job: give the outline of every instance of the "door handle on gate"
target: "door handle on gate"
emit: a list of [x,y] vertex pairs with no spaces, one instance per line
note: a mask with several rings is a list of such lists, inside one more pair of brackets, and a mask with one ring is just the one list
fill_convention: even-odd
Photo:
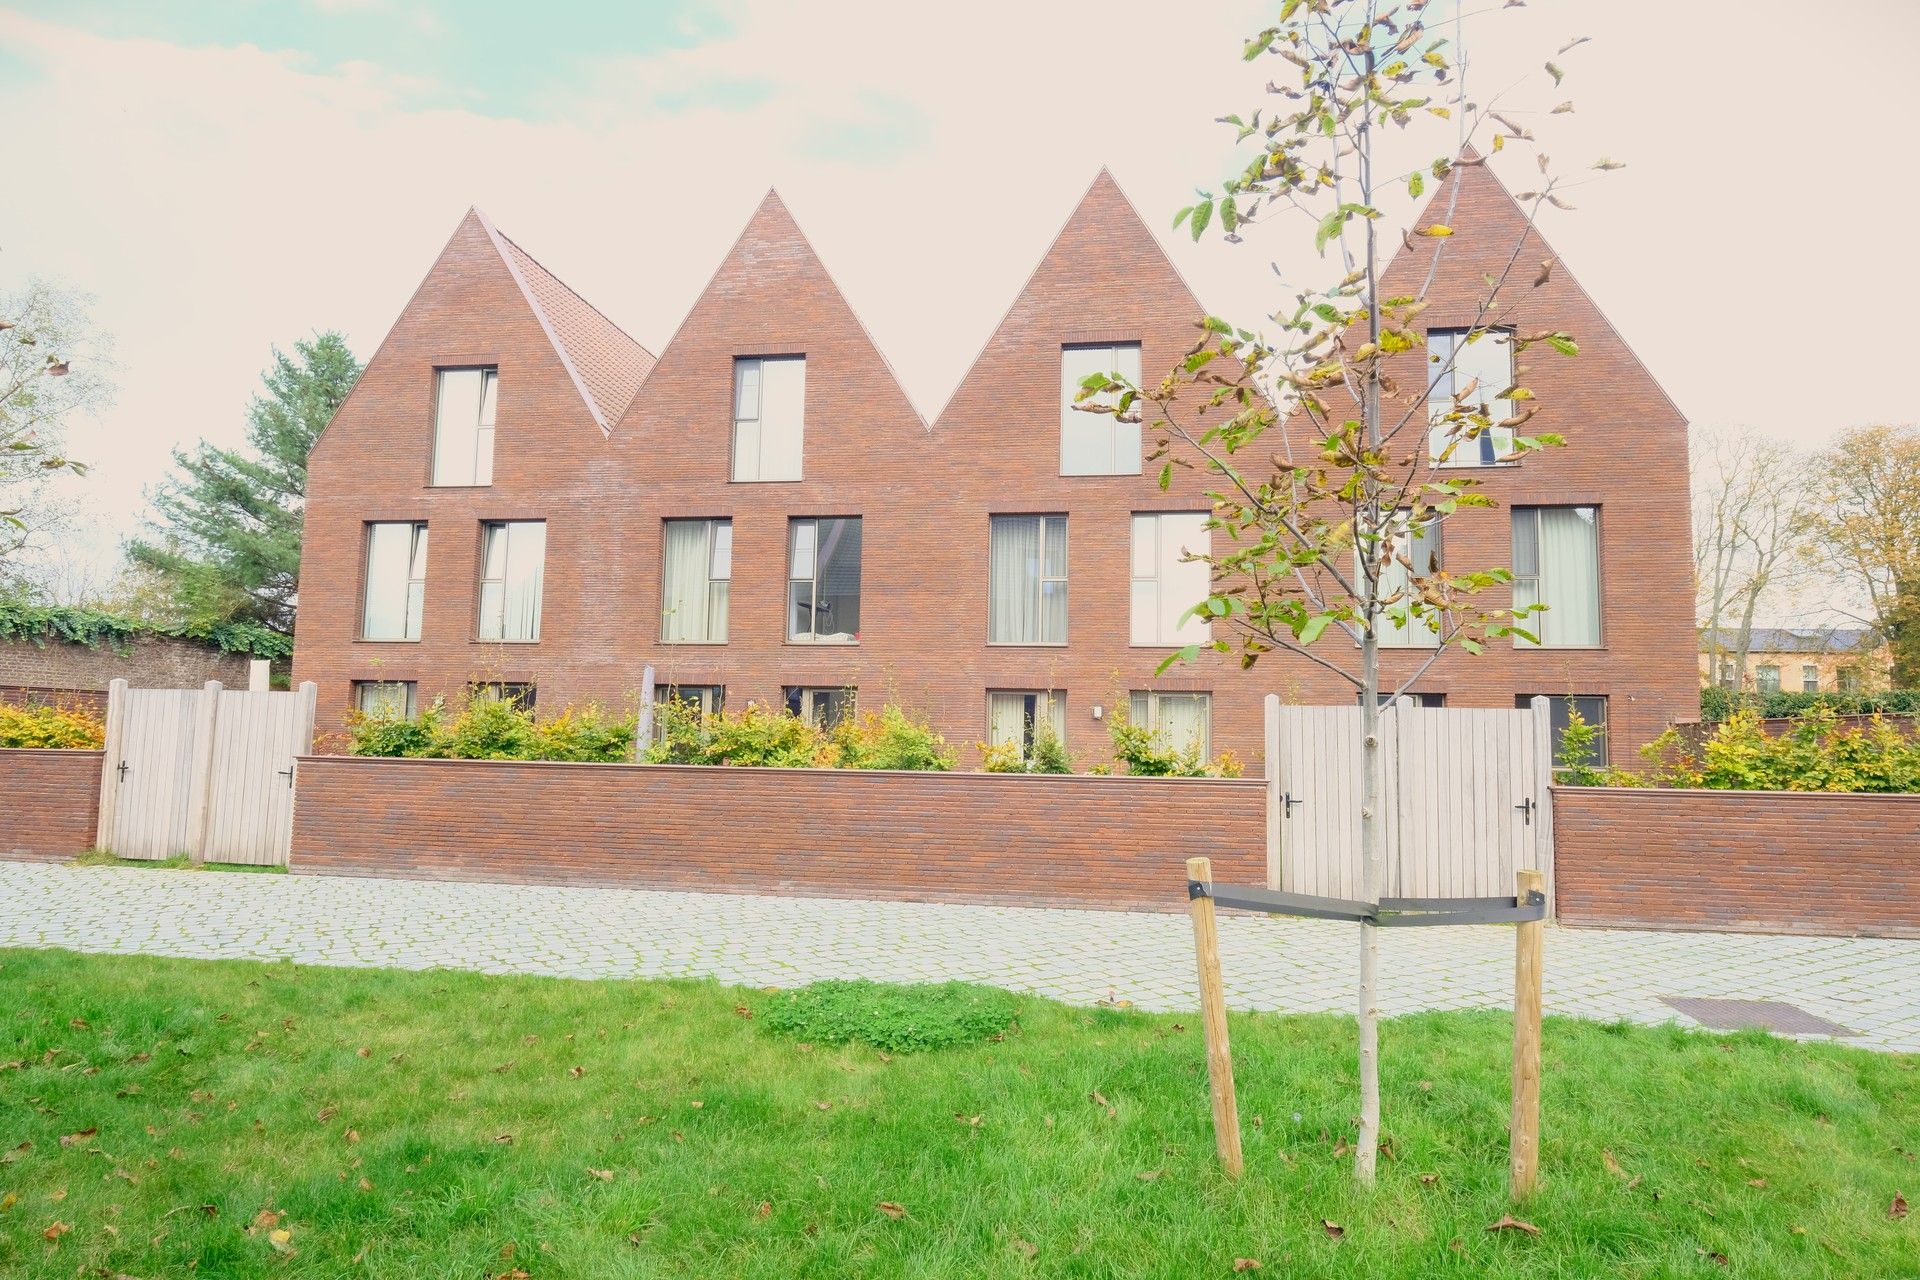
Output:
[[287,778],[287,785],[291,788],[294,784],[294,769],[292,765],[287,768],[282,770],[276,771],[279,775]]
[[1306,802],[1302,799],[1292,797],[1290,793],[1285,793],[1283,796],[1284,816],[1290,817],[1292,809],[1297,806],[1302,805]]
[[1532,813],[1536,806],[1532,797],[1528,797],[1520,804],[1513,807],[1523,813],[1523,821],[1524,825],[1530,825]]
[[120,781],[123,782],[129,770],[129,766],[124,759],[116,766]]

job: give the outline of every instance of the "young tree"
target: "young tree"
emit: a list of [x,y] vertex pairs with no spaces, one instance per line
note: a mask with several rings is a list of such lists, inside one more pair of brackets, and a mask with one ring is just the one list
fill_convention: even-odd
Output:
[[1789,586],[1802,562],[1800,553],[1809,525],[1809,495],[1803,462],[1790,447],[1743,430],[1696,433],[1693,441],[1694,547],[1697,616],[1705,629],[1710,678],[1719,681],[1723,662],[1732,664],[1734,689],[1744,688],[1755,618],[1769,595]]
[[1809,521],[1811,542],[1826,561],[1840,570],[1867,602],[1866,618],[1889,646],[1896,688],[1920,688],[1920,427],[1879,425],[1848,430],[1815,460],[1814,475],[1818,498]]
[[33,536],[51,528],[59,513],[49,499],[48,482],[62,471],[84,475],[86,465],[64,454],[64,425],[75,414],[96,412],[111,402],[112,392],[101,341],[89,322],[85,297],[37,279],[0,297],[0,582],[16,577],[14,558]]
[[[1461,92],[1450,34],[1427,29],[1419,0],[1281,0],[1279,22],[1246,43],[1244,58],[1275,63],[1271,108],[1225,117],[1248,154],[1244,167],[1175,218],[1198,240],[1212,227],[1237,244],[1255,228],[1306,215],[1321,254],[1338,253],[1338,276],[1271,317],[1279,335],[1271,339],[1212,317],[1186,360],[1158,385],[1134,387],[1116,375],[1088,378],[1081,401],[1094,410],[1152,418],[1163,489],[1177,467],[1203,466],[1212,480],[1213,527],[1226,533],[1210,556],[1213,594],[1195,607],[1225,632],[1210,647],[1238,652],[1245,667],[1277,650],[1336,674],[1357,691],[1364,724],[1360,815],[1363,893],[1380,899],[1384,860],[1381,700],[1409,689],[1452,645],[1475,652],[1485,638],[1524,632],[1535,605],[1480,607],[1475,596],[1512,578],[1506,567],[1438,566],[1413,551],[1426,535],[1461,510],[1492,505],[1470,472],[1446,467],[1456,454],[1495,441],[1508,459],[1562,441],[1521,430],[1540,409],[1518,359],[1532,350],[1576,354],[1568,334],[1524,326],[1525,293],[1550,279],[1552,262],[1519,261],[1542,206],[1565,208],[1564,181],[1537,147],[1538,187],[1518,198],[1532,208],[1501,269],[1486,277],[1461,342],[1423,364],[1428,342],[1418,322],[1454,228],[1459,183],[1401,239],[1407,253],[1425,259],[1424,284],[1385,293],[1381,231],[1392,196],[1419,200],[1428,186],[1484,161],[1472,140],[1490,132],[1489,150],[1532,146],[1533,132]],[[1358,1021],[1361,1106],[1355,1175],[1371,1182],[1379,1145],[1377,930],[1362,924]],[[1393,689],[1382,687],[1379,649],[1383,630],[1426,627],[1436,640],[1432,654]],[[1437,120],[1453,135],[1413,165],[1387,163],[1414,140],[1413,124]],[[1482,384],[1483,344],[1509,343],[1516,359],[1511,385]],[[1545,70],[1557,87],[1564,72],[1550,60]],[[1428,394],[1442,376],[1451,394]],[[1193,645],[1168,662],[1197,655]]]
[[191,453],[175,451],[176,474],[151,496],[158,517],[148,522],[153,538],[130,541],[126,552],[152,599],[172,601],[177,623],[254,621],[287,635],[294,630],[301,531],[308,453],[362,369],[340,335],[331,331],[295,343],[293,357],[275,347],[272,367],[262,374],[266,394],[255,396],[248,410],[247,451],[222,449],[203,443]]

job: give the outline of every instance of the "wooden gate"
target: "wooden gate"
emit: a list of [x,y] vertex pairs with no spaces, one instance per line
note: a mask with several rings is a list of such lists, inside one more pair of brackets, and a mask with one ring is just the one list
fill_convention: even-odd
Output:
[[[1406,897],[1506,896],[1514,893],[1515,871],[1528,867],[1552,875],[1552,737],[1548,699],[1535,697],[1527,710],[1419,708],[1406,699],[1381,714],[1380,738],[1383,755],[1383,895]],[[1269,695],[1266,719],[1266,764],[1269,790],[1268,865],[1270,886],[1315,895],[1362,899],[1359,842],[1359,803],[1362,765],[1361,712],[1359,706],[1283,706]]]
[[156,860],[185,855],[196,860],[267,865],[285,865],[290,844],[295,756],[310,752],[317,690],[311,682],[292,692],[226,690],[216,681],[199,690],[132,689],[118,679],[110,687],[97,844],[123,858]]

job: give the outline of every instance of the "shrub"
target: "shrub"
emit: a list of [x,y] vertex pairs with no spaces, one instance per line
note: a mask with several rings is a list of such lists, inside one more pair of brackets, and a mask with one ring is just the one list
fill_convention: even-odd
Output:
[[1127,715],[1116,707],[1109,723],[1114,754],[1117,762],[1125,763],[1127,774],[1139,776],[1216,777],[1239,777],[1243,771],[1242,763],[1231,752],[1225,752],[1213,762],[1206,761],[1195,747],[1177,749],[1163,743],[1146,727],[1133,724]]
[[1920,690],[1896,690],[1857,694],[1830,692],[1783,691],[1764,695],[1751,692],[1737,693],[1719,686],[1707,686],[1701,690],[1701,719],[1711,723],[1723,722],[1739,711],[1746,711],[1767,719],[1793,718],[1817,709],[1825,709],[1839,716],[1920,714]]
[[811,1043],[838,1044],[857,1042],[896,1054],[974,1043],[1006,1031],[1018,1011],[1013,995],[1000,989],[953,982],[936,985],[899,985],[860,980],[826,980],[772,998],[762,1009],[762,1025],[773,1032]]
[[843,768],[930,771],[950,771],[958,757],[925,721],[910,716],[905,710],[890,702],[879,711],[848,716],[830,732],[829,739],[836,752],[835,766]]
[[1065,775],[1074,773],[1072,759],[1049,721],[1042,719],[1035,723],[1031,753],[1027,752],[1019,742],[1007,742],[993,745],[978,744],[982,755],[982,768],[985,772]]
[[772,767],[826,767],[833,763],[834,751],[825,734],[810,722],[782,711],[772,712],[751,704],[742,711],[702,715],[696,703],[677,700],[656,707],[656,716],[663,727],[664,739],[654,742],[641,756],[643,762]]
[[1768,734],[1753,710],[1737,710],[1696,747],[1672,728],[1642,749],[1653,785],[1712,789],[1892,793],[1920,792],[1920,737],[1896,722],[1876,716],[1866,725],[1841,726],[1833,710],[1818,706],[1804,714],[1789,732],[1777,736]]
[[577,709],[569,706],[543,722],[506,700],[475,698],[451,718],[439,699],[413,719],[350,715],[347,730],[351,755],[392,757],[615,762],[631,760],[635,717],[609,717],[593,704]]
[[81,707],[19,706],[0,704],[0,748],[100,749],[104,744],[104,723],[91,712]]

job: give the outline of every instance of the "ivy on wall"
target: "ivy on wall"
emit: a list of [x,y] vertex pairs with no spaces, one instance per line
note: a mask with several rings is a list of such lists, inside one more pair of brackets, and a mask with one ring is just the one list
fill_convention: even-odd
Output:
[[98,648],[105,645],[124,655],[136,639],[145,636],[189,640],[226,652],[266,659],[287,659],[293,652],[293,638],[251,622],[224,622],[198,626],[166,627],[102,611],[78,607],[31,604],[15,600],[0,600],[0,641],[25,641],[41,646],[56,642]]

